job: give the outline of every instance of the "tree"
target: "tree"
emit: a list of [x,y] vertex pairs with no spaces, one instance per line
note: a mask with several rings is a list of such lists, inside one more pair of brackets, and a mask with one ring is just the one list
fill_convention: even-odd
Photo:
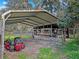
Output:
[[[20,9],[20,10],[25,9],[28,10],[29,8],[31,8],[32,5],[29,4],[29,1],[28,0],[6,0],[8,3],[7,6],[9,10],[12,10],[12,9]],[[30,5],[30,6],[29,5]]]
[[59,4],[59,0],[44,0],[41,6],[42,8],[43,9],[48,11],[54,15],[55,16],[57,16],[57,13]]
[[[71,18],[74,19],[74,21],[77,21],[79,19],[79,1],[73,0],[72,1],[71,0],[69,1],[70,2],[70,6],[68,7],[68,10],[67,10],[68,14]],[[71,1],[71,2],[70,1]]]
[[[62,23],[62,25],[63,27],[70,27],[70,23],[73,23],[75,21],[79,19],[79,2],[76,1],[76,0],[68,0],[68,5],[67,5],[67,8],[65,6],[62,11],[64,11],[64,17],[58,19],[60,19],[60,23]],[[62,23],[62,21],[64,22]],[[68,26],[69,23],[69,26]],[[69,20],[68,20],[69,19]],[[64,25],[63,25],[64,24]],[[71,25],[72,25],[72,24]]]
[[[65,8],[67,7],[63,8],[64,13],[64,17],[60,18],[58,24],[61,28],[66,28],[68,31],[68,28],[73,26],[74,21],[77,21],[79,18],[79,2],[75,0],[68,0],[68,4],[67,8]],[[67,35],[70,35],[68,33],[68,32],[67,30]],[[68,36],[68,37],[69,37],[69,36]]]

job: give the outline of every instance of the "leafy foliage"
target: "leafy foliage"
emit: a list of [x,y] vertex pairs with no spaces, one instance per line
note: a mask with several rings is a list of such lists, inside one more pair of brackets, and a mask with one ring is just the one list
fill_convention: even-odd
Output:
[[64,13],[64,17],[60,18],[59,22],[58,23],[59,26],[62,27],[69,27],[73,26],[74,21],[77,21],[79,18],[79,2],[75,0],[68,0],[69,5],[68,6],[66,9],[63,9]]
[[70,2],[70,6],[69,6],[67,11],[69,15],[75,18],[75,19],[79,19],[79,1],[73,0],[74,1],[69,0],[72,2]]
[[58,25],[60,26],[58,27],[65,28],[72,27],[73,26],[72,19],[68,16],[66,16],[61,19],[59,19]]
[[69,59],[79,59],[79,42],[78,44],[79,40],[72,40],[66,43],[66,44],[62,49],[62,50],[64,53],[68,58]]

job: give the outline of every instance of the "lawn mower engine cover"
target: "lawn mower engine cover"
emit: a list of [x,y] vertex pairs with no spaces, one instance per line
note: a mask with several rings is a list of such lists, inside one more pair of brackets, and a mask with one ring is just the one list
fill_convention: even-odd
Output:
[[5,50],[6,49],[10,51],[14,51],[12,50],[16,51],[20,51],[25,48],[25,46],[24,41],[20,38],[16,38],[12,41],[10,40],[6,40],[4,43]]

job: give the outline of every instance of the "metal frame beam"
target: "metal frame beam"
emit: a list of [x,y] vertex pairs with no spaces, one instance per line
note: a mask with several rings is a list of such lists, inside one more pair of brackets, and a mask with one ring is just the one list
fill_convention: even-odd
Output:
[[[14,19],[16,20],[14,21],[22,19],[20,20],[25,19],[26,19],[30,21],[32,21],[39,24],[43,24],[43,23],[33,20],[27,17],[21,17],[17,18],[12,18]],[[13,19],[11,18],[8,20],[12,20]]]
[[8,24],[19,23],[26,23],[27,25],[36,26],[33,24],[31,24],[27,22],[23,21],[13,21],[9,22],[11,21],[6,21],[5,25],[6,24],[7,25]]
[[10,22],[6,22],[5,24],[9,25],[8,24],[20,23],[25,24],[31,26],[35,26],[32,24],[27,23],[20,21],[14,21]]
[[31,15],[33,16],[20,16],[14,17],[10,17],[11,19],[14,18],[24,18],[35,17],[46,22],[51,23],[51,22],[41,18],[35,15]]
[[15,20],[7,20],[7,22],[11,22],[15,21],[18,22],[19,21],[29,23],[35,25],[39,25],[34,23],[33,23],[26,20],[21,20],[23,19],[19,20],[21,19],[17,19]]

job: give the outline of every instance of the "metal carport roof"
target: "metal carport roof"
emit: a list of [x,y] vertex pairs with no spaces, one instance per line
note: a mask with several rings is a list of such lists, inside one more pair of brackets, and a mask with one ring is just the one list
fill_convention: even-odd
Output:
[[[50,13],[44,10],[10,10],[8,11],[3,14],[2,15],[3,22],[2,33],[2,44],[3,42],[2,49],[2,53],[4,50],[4,38],[5,32],[4,34],[5,30],[5,25],[15,23],[21,23],[31,26],[35,27],[33,26],[38,26],[50,24],[56,24],[58,19],[59,18],[57,18]],[[3,57],[1,58],[3,59]],[[2,54],[3,56],[3,53]]]
[[[57,18],[50,13],[44,10],[10,10],[6,12],[1,16],[3,17],[6,22],[6,24],[18,23],[22,23],[30,26],[38,26],[42,25],[53,24],[57,23]],[[8,18],[7,21],[5,19]]]

